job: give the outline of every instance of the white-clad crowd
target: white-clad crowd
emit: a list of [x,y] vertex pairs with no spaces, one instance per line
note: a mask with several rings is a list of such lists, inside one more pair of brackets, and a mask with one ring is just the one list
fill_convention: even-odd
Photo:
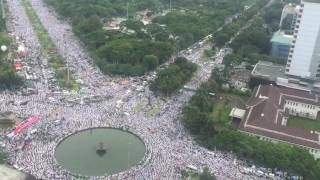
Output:
[[[55,148],[59,141],[68,135],[82,129],[93,127],[105,127],[124,128],[138,135],[144,142],[147,148],[146,156],[142,162],[128,170],[118,174],[109,176],[89,177],[91,179],[180,179],[181,171],[191,165],[200,170],[206,166],[220,179],[257,179],[257,177],[241,173],[246,164],[239,160],[235,161],[236,157],[232,154],[219,151],[210,151],[196,144],[179,119],[184,105],[192,96],[193,92],[183,91],[168,99],[157,98],[148,88],[146,79],[152,79],[147,76],[140,78],[122,78],[106,77],[94,66],[78,39],[73,35],[71,28],[66,22],[59,20],[52,10],[45,6],[42,0],[30,0],[31,3],[47,31],[60,52],[67,61],[76,79],[81,79],[82,93],[54,93],[50,88],[48,77],[52,70],[41,50],[37,37],[19,0],[7,1],[9,13],[8,28],[15,36],[19,37],[18,43],[23,43],[28,49],[27,61],[36,61],[37,63],[29,63],[35,73],[40,77],[38,81],[34,81],[35,86],[38,90],[38,94],[23,96],[16,92],[5,91],[0,93],[0,108],[2,112],[11,111],[25,118],[32,115],[39,115],[41,119],[40,123],[22,133],[13,139],[9,139],[4,136],[11,130],[4,131],[1,136],[5,139],[5,149],[9,154],[8,163],[21,170],[42,179],[71,179],[80,175],[73,175],[68,172],[56,162],[54,155]],[[186,85],[196,88],[210,77],[210,73],[215,63],[200,62],[202,52],[208,46],[202,46],[186,57],[200,65],[199,69],[194,78]],[[93,96],[100,98],[99,102],[93,100]],[[25,105],[12,102],[27,102]],[[88,100],[82,101],[84,96]],[[138,86],[144,87],[138,90]]]

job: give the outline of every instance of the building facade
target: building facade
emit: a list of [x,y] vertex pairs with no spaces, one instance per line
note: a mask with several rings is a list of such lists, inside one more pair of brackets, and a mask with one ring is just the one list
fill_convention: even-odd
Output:
[[320,0],[302,0],[301,6],[296,22],[294,33],[293,35],[294,37],[293,43],[290,50],[287,62],[286,73],[291,76],[305,79],[314,80],[320,80],[320,19]]
[[320,107],[316,104],[311,102],[307,103],[290,100],[285,100],[284,107],[288,114],[295,116],[303,117],[315,120],[317,119],[318,113],[320,111]]
[[285,5],[282,12],[280,22],[280,26],[279,24],[280,29],[286,33],[287,34],[291,34],[294,32],[296,20],[299,12],[300,6],[293,4],[290,3],[290,4]]
[[283,31],[278,31],[274,33],[272,38],[271,41],[272,45],[271,54],[273,57],[284,59],[287,59],[290,51],[291,45],[292,47],[293,36],[285,34]]

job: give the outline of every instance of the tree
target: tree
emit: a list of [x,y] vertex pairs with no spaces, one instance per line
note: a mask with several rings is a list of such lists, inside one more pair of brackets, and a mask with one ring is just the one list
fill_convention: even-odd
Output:
[[10,87],[15,85],[19,85],[21,83],[21,79],[16,75],[14,67],[11,64],[3,62],[0,62],[0,88],[5,88]]
[[4,164],[5,162],[5,160],[7,156],[4,152],[0,151],[0,164]]
[[204,171],[199,175],[199,179],[202,180],[216,180],[216,177],[214,175],[210,173],[208,167],[206,167],[202,170]]
[[185,58],[181,57],[179,57],[175,59],[175,63],[174,64],[170,64],[168,68],[162,70],[157,74],[157,78],[152,82],[151,86],[151,90],[155,91],[154,92],[162,94],[168,96],[172,94],[182,87],[192,76],[192,74],[196,71],[197,67],[194,63],[190,62],[188,62]]
[[158,66],[159,62],[158,57],[153,55],[145,55],[143,59],[143,63],[144,67],[148,69],[148,70],[152,70],[156,68]]
[[86,34],[91,32],[100,30],[102,27],[103,26],[101,20],[98,16],[90,16],[90,17],[86,19],[81,21],[75,28],[75,32],[78,34],[82,34],[80,35]]
[[214,39],[214,42],[216,46],[221,47],[225,45],[225,44],[229,39],[228,35],[224,33],[217,33],[217,34]]
[[223,65],[224,63],[227,67],[228,66],[232,64],[241,64],[242,60],[242,57],[238,54],[229,54],[225,56],[223,60]]
[[0,32],[0,46],[4,45],[9,46],[11,42],[11,40],[9,36],[4,32]]

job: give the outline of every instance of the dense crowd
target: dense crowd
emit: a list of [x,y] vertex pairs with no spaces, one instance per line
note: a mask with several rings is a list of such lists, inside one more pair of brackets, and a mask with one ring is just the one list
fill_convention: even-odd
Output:
[[[4,131],[1,136],[5,139],[5,149],[9,154],[8,163],[14,167],[42,179],[71,179],[73,175],[68,172],[56,162],[54,155],[55,148],[59,141],[68,135],[82,129],[93,127],[110,127],[127,129],[136,134],[144,141],[147,151],[145,158],[141,163],[124,172],[109,177],[119,179],[177,179],[181,177],[181,171],[191,165],[199,170],[207,166],[219,179],[256,179],[256,177],[243,174],[242,169],[246,166],[232,154],[218,151],[211,152],[195,143],[192,138],[179,120],[183,106],[194,93],[187,91],[182,91],[167,100],[154,96],[147,86],[149,77],[132,78],[106,77],[94,66],[81,44],[73,34],[69,25],[59,20],[54,13],[45,6],[41,0],[29,0],[58,49],[69,64],[76,78],[82,80],[81,87],[81,93],[74,93],[64,92],[56,93],[50,89],[48,78],[51,70],[45,56],[41,53],[41,49],[34,31],[19,0],[7,1],[10,15],[8,29],[18,38],[16,43],[23,43],[27,48],[28,54],[26,58],[30,61],[37,61],[30,64],[33,70],[41,78],[34,82],[39,94],[23,96],[16,92],[5,91],[0,94],[0,111],[11,111],[24,118],[33,115],[38,115],[42,118],[40,123],[24,132],[13,139],[9,139],[4,136],[11,130]],[[205,45],[195,50],[189,55],[184,52],[180,53],[201,66],[193,78],[186,86],[196,88],[210,77],[210,73],[215,63],[200,61],[204,49],[210,47]],[[90,177],[90,179],[106,179],[107,175],[98,177]],[[89,100],[94,96],[100,97],[100,101]],[[16,102],[27,101],[23,106]],[[86,97],[87,101],[83,103],[82,98]]]

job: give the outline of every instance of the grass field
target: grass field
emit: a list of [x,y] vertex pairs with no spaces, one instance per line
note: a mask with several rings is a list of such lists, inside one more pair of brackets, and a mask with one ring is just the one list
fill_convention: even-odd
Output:
[[287,122],[287,126],[289,127],[302,128],[308,130],[315,130],[320,131],[320,120],[313,120],[306,118],[294,116],[290,116]]

